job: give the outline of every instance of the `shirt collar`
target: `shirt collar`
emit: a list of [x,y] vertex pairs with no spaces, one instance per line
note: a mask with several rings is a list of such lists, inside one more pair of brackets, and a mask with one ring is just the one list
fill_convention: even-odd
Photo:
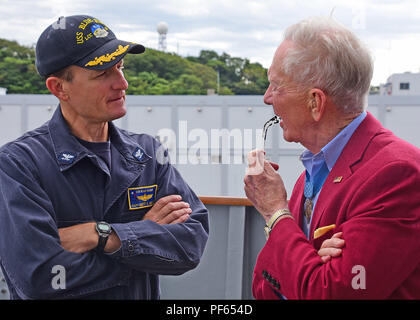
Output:
[[331,171],[343,149],[353,134],[360,124],[366,117],[367,113],[364,111],[358,116],[325,146],[321,150],[318,154],[314,154],[308,150],[306,150],[301,154],[300,159],[308,172],[312,176],[322,164],[325,161],[330,172]]
[[[61,106],[59,105],[50,121],[48,125],[53,147],[60,170],[64,171],[70,168],[87,155],[92,153],[88,149],[83,146],[71,132],[69,127],[61,112]],[[129,161],[140,163],[143,163],[152,158],[144,151],[144,148],[140,145],[123,130],[121,130],[115,126],[112,122],[109,122],[109,128],[110,140],[117,150]]]

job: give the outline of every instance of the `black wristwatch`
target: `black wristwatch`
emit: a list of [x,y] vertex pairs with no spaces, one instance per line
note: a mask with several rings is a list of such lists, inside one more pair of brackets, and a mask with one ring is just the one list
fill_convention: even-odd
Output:
[[112,230],[111,226],[107,223],[103,221],[96,223],[96,231],[98,232],[99,238],[98,244],[96,248],[99,251],[103,252],[107,241],[110,234],[111,234]]

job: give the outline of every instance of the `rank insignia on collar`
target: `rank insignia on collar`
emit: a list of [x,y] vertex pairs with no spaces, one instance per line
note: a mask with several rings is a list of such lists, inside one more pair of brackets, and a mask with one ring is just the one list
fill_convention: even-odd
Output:
[[137,147],[133,153],[133,155],[138,161],[142,161],[143,157],[145,153],[144,152],[141,148]]
[[57,157],[58,161],[62,164],[69,164],[73,163],[76,157],[76,155],[74,153],[70,152],[61,152]]
[[339,177],[335,177],[333,181],[335,183],[340,183],[342,181],[343,177],[341,176],[337,176]]
[[152,185],[150,186],[130,188],[128,190],[128,199],[129,209],[132,210],[140,209],[153,206],[154,202],[156,201],[157,185]]

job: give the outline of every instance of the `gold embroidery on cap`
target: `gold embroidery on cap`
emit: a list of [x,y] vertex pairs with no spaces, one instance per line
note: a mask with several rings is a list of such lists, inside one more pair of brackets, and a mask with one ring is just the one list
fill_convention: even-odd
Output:
[[120,55],[124,53],[128,50],[129,46],[129,45],[124,46],[124,47],[121,45],[119,45],[117,50],[114,52],[110,54],[103,55],[98,58],[99,57],[95,57],[95,59],[85,64],[85,66],[94,66],[99,64],[101,65],[105,62],[110,62],[110,61],[115,59],[115,57]]
[[77,44],[82,44],[84,42],[83,33],[84,32],[77,32],[76,35]]

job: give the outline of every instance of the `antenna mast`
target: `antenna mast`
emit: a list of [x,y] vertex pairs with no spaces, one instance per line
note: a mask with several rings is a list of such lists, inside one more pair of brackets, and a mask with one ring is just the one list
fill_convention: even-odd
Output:
[[166,41],[166,37],[168,30],[168,26],[166,22],[160,22],[157,27],[157,31],[159,35],[158,46],[158,50],[163,51],[165,52],[167,48]]

